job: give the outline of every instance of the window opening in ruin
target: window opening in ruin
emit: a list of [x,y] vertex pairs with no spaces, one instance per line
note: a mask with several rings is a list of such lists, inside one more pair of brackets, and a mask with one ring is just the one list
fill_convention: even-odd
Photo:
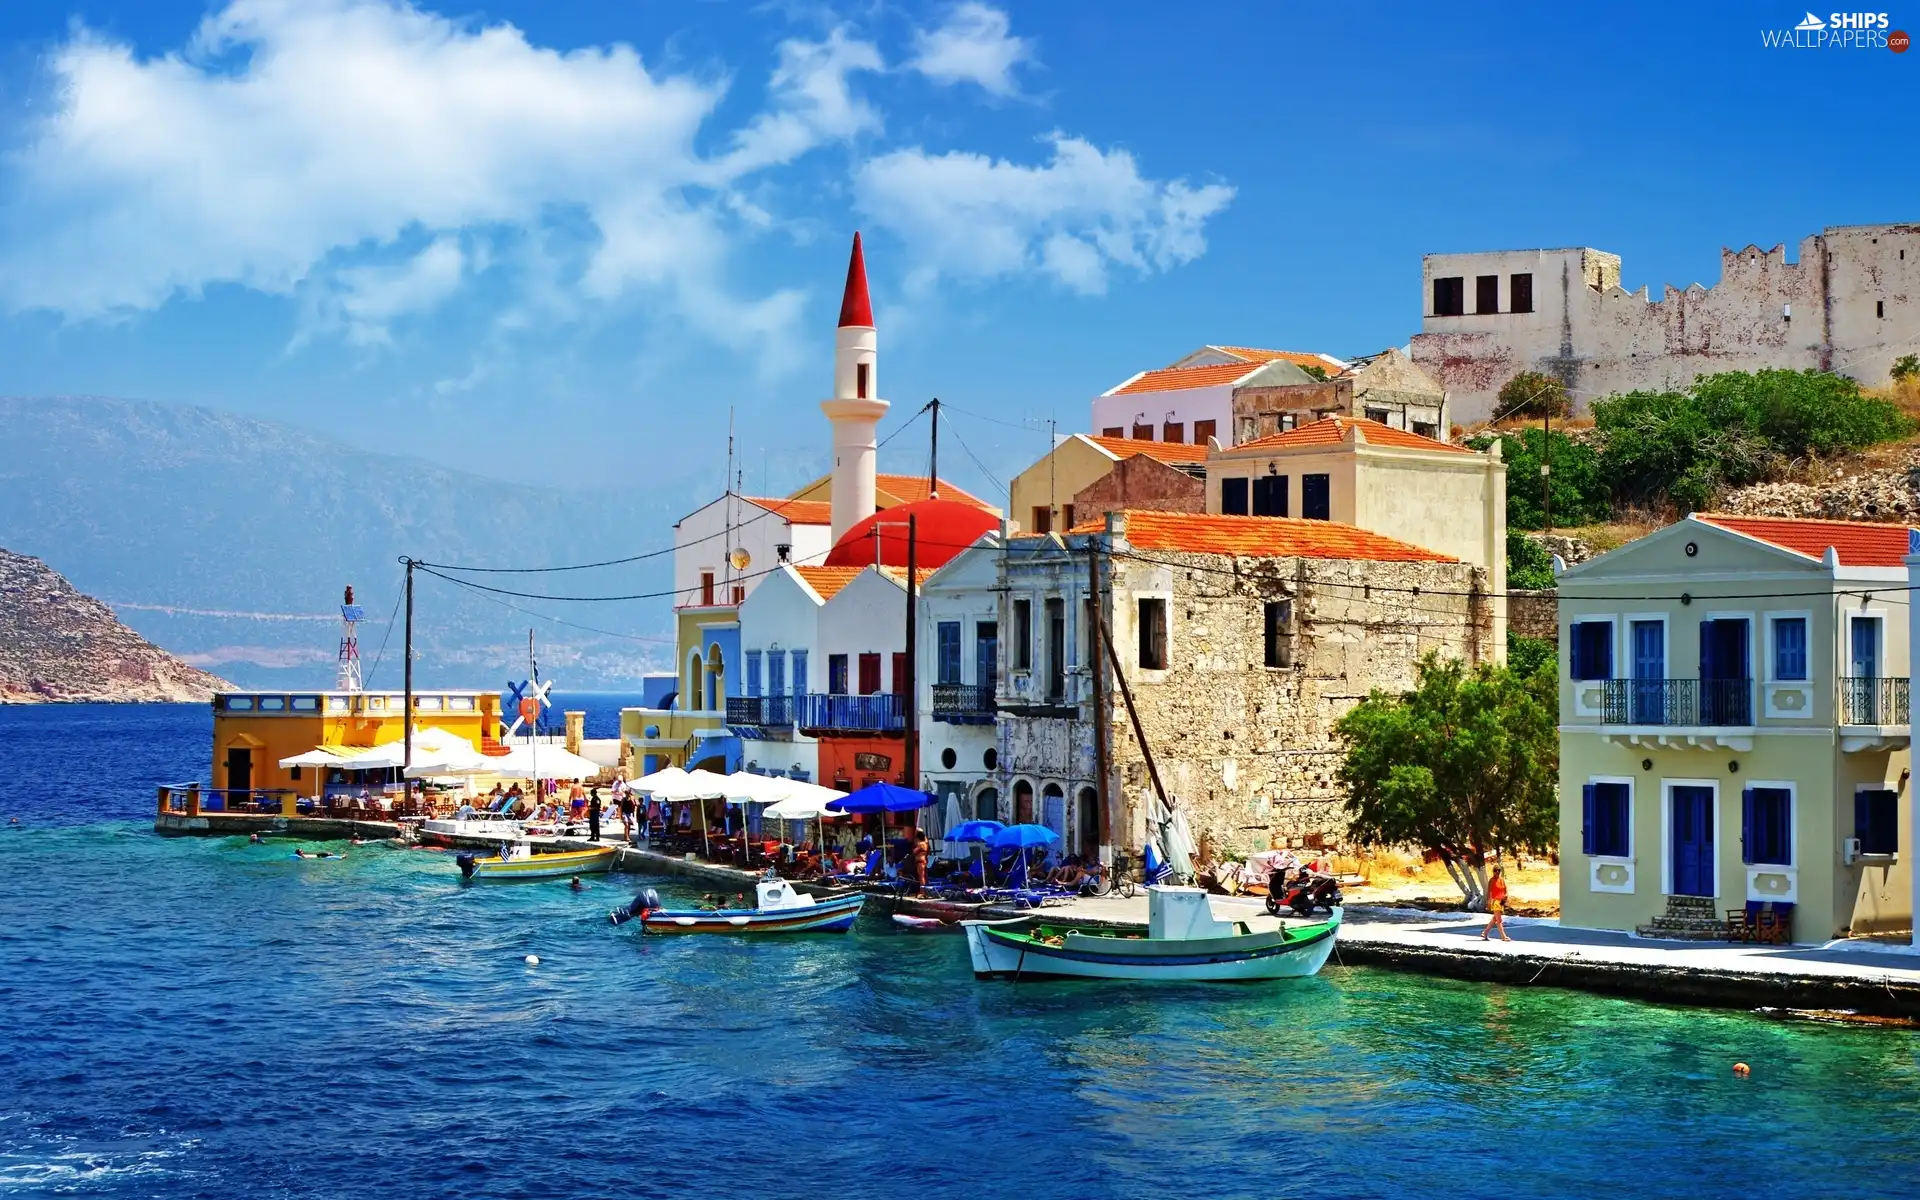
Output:
[[1045,534],[1051,532],[1051,509],[1046,506],[1034,506],[1031,513],[1031,532],[1038,534]]
[[1226,478],[1221,481],[1221,513],[1228,515],[1249,515],[1248,479],[1243,478]]
[[859,363],[856,367],[856,394],[858,398],[867,398],[869,383],[869,363]]
[[1120,427],[1103,427],[1102,432],[1102,436],[1112,438],[1125,438],[1126,434],[1125,426]]
[[1063,531],[1070,531],[1075,526],[1076,510],[1074,504],[1065,504],[1063,508]]
[[1292,663],[1292,624],[1291,601],[1266,602],[1264,606],[1264,625],[1265,665],[1274,668],[1290,667]]
[[1884,300],[1876,301],[1876,314],[1877,318],[1884,319],[1885,313],[1885,305]]
[[1257,434],[1257,424],[1254,418],[1242,418],[1239,441],[1243,443],[1254,440]]
[[1388,424],[1389,410],[1382,408],[1369,408],[1364,409],[1363,415],[1366,419],[1383,424]]
[[1414,422],[1411,429],[1416,435],[1438,440],[1438,428],[1434,423]]
[[1193,422],[1193,440],[1196,445],[1205,446],[1211,438],[1216,437],[1216,422],[1211,420]]
[[1278,427],[1281,432],[1293,431],[1298,425],[1298,414],[1291,412],[1280,414],[1278,421]]
[[1514,313],[1529,313],[1533,311],[1532,277],[1530,273],[1516,273],[1509,276],[1509,310]]
[[1056,702],[1063,700],[1065,691],[1066,643],[1064,600],[1057,598],[1051,598],[1045,601],[1047,637],[1047,660],[1046,699]]
[[1167,663],[1166,599],[1161,598],[1142,598],[1137,602],[1138,650],[1138,667],[1147,670],[1165,670]]
[[1149,424],[1134,424],[1133,429],[1133,440],[1153,441],[1153,427]]
[[1030,670],[1032,661],[1032,620],[1031,601],[1027,599],[1017,599],[1012,602],[1013,632],[1012,653],[1013,657],[1012,670]]
[[1309,474],[1302,477],[1302,518],[1315,520],[1330,520],[1330,474]]
[[1499,312],[1499,279],[1497,275],[1476,276],[1476,314],[1494,314]]
[[1162,441],[1170,443],[1185,443],[1185,426],[1183,422],[1167,422],[1163,424]]
[[1433,308],[1435,316],[1456,316],[1464,314],[1464,277],[1445,277],[1433,279]]

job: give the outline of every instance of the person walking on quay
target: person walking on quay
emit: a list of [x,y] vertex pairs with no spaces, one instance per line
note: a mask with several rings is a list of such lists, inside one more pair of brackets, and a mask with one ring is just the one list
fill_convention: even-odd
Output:
[[601,836],[601,819],[603,808],[599,790],[596,786],[591,792],[591,796],[588,806],[589,836],[591,842],[598,843]]
[[1504,925],[1504,911],[1509,891],[1502,866],[1496,864],[1489,879],[1487,890],[1490,917],[1481,935],[1482,940],[1489,940],[1489,934],[1497,929],[1503,941],[1511,942]]

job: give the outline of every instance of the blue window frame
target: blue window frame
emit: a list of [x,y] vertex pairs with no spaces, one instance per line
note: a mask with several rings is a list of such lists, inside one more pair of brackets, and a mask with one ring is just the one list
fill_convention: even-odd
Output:
[[780,697],[786,694],[786,670],[787,662],[785,652],[774,650],[767,653],[768,677],[768,686],[767,691],[770,696]]
[[762,696],[762,652],[758,650],[747,650],[745,654],[746,694],[749,698]]
[[1330,497],[1330,474],[1307,474],[1302,476],[1301,498],[1302,502],[1301,516],[1306,519],[1331,520]]
[[1855,806],[1855,836],[1860,840],[1862,853],[1891,855],[1898,852],[1898,792],[1886,788],[1857,791]]
[[1792,795],[1790,789],[1777,787],[1750,787],[1743,790],[1743,862],[1750,864],[1791,865]]
[[1597,782],[1583,785],[1583,853],[1590,857],[1626,857],[1630,854],[1631,808],[1629,784],[1615,782]]
[[940,684],[959,684],[961,680],[961,625],[959,621],[937,623],[937,669],[936,682]]
[[790,651],[792,670],[793,695],[798,696],[806,693],[809,686],[808,651],[803,648]]
[[1807,651],[1807,620],[1803,617],[1783,617],[1772,620],[1773,678],[1777,680],[1806,680],[1808,676]]
[[829,655],[829,671],[828,690],[829,694],[844,695],[849,693],[849,656],[845,654]]
[[1613,625],[1611,621],[1589,621],[1572,622],[1569,629],[1570,677],[1574,680],[1607,680],[1613,678]]

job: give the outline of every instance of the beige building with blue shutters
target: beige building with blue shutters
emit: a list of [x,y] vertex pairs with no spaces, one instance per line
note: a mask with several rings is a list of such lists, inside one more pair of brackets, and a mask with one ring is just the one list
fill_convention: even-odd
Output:
[[1630,930],[1661,936],[1720,937],[1740,917],[1790,920],[1796,942],[1911,929],[1914,795],[1910,781],[1908,527],[1898,525],[1697,515],[1560,574],[1562,919],[1569,926]]

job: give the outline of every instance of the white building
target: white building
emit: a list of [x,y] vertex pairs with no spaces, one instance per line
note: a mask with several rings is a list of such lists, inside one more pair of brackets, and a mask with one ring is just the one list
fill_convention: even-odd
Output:
[[921,580],[918,614],[919,759],[922,787],[937,796],[942,819],[952,798],[958,800],[961,819],[997,819],[999,794],[995,780],[997,761],[995,722],[999,640],[998,558],[1002,539],[991,534]]
[[1317,377],[1302,366],[1316,366],[1324,377],[1332,377],[1347,365],[1329,356],[1236,347],[1207,346],[1165,368],[1139,372],[1092,401],[1092,429],[1101,436],[1205,445],[1210,437],[1229,445],[1234,438],[1234,389],[1313,383]]
[[780,563],[819,564],[831,546],[829,504],[821,501],[725,495],[686,515],[675,526],[674,583],[676,608],[725,606],[742,602]]
[[1460,422],[1489,419],[1500,387],[1522,370],[1544,371],[1566,381],[1579,407],[1618,391],[1683,387],[1700,374],[1770,368],[1833,370],[1872,386],[1885,386],[1894,361],[1920,344],[1920,223],[1831,227],[1800,242],[1797,260],[1788,262],[1783,245],[1722,250],[1722,279],[1714,286],[1667,287],[1656,301],[1645,286],[1631,293],[1622,288],[1620,256],[1585,247],[1427,255],[1423,260],[1423,328],[1411,341],[1412,358],[1450,392]]

